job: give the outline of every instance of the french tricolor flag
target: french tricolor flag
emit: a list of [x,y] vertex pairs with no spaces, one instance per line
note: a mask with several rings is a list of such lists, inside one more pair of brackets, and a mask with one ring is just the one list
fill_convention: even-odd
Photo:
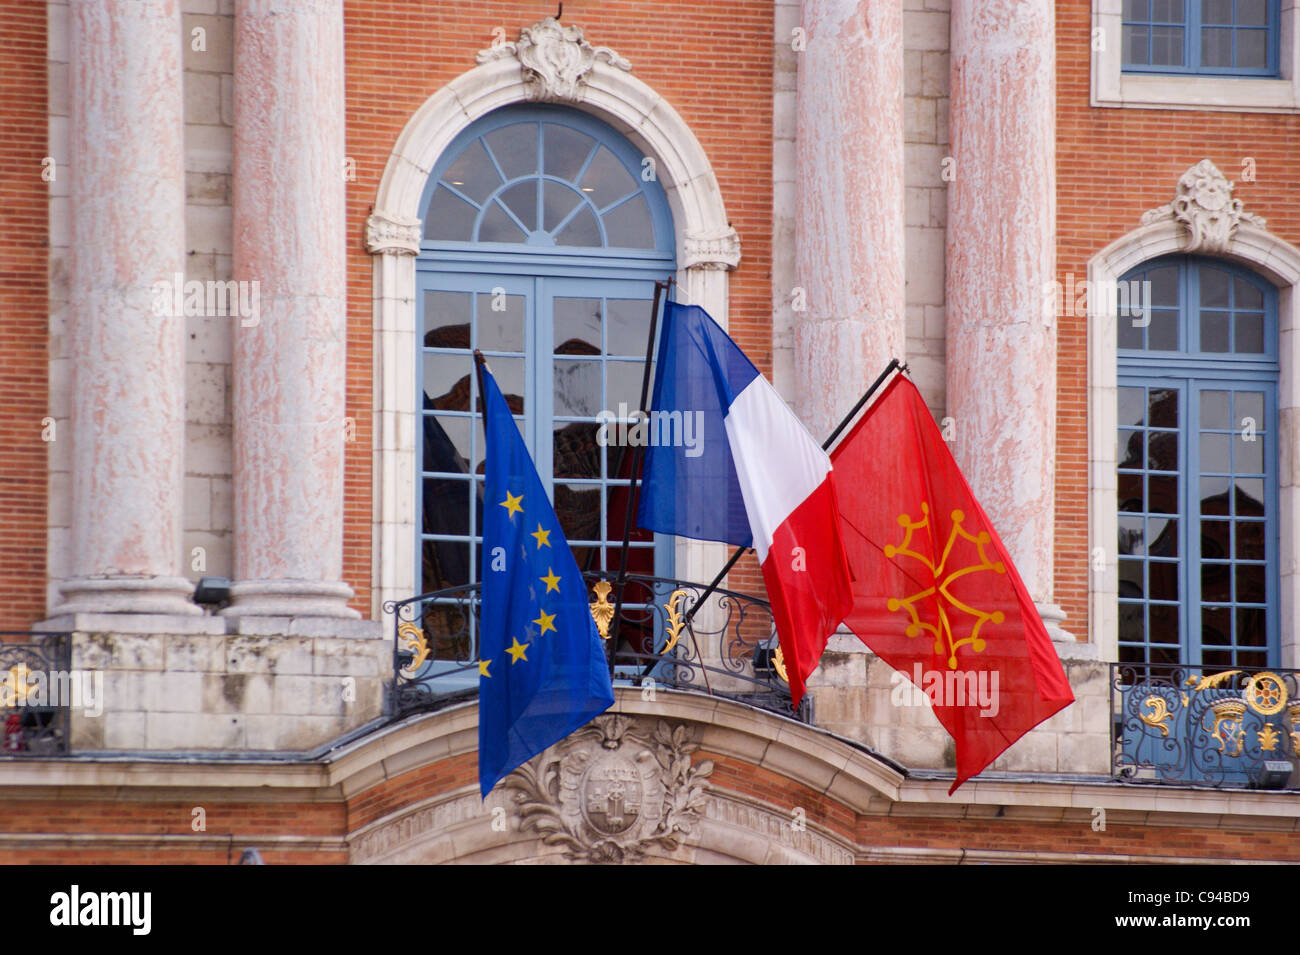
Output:
[[[839,532],[839,518],[829,457],[744,353],[702,308],[667,303],[661,335],[638,517],[642,529],[754,548],[758,555],[796,707],[802,697],[807,677],[815,669],[829,637],[852,607],[850,574]],[[679,425],[689,414],[696,425],[693,442],[663,440],[692,431]]]

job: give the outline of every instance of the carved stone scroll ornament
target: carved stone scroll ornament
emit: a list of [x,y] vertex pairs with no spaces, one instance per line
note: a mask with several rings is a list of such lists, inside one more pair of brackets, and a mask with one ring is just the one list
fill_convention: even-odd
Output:
[[1177,182],[1176,196],[1171,202],[1145,213],[1142,218],[1142,225],[1173,219],[1186,229],[1187,241],[1183,251],[1216,254],[1225,253],[1242,221],[1264,228],[1265,219],[1243,211],[1243,201],[1232,196],[1235,187],[1209,159],[1203,159],[1184,173]]
[[521,832],[536,831],[544,844],[565,846],[565,857],[577,861],[612,864],[639,861],[652,846],[675,852],[702,816],[707,790],[705,781],[714,769],[711,760],[692,765],[691,755],[699,746],[689,741],[686,727],[659,720],[652,729],[647,723],[619,714],[600,716],[552,749],[532,759],[506,778],[505,787],[512,792]]
[[517,41],[497,43],[477,54],[477,62],[483,64],[512,57],[519,61],[527,88],[527,99],[534,102],[578,102],[582,97],[582,84],[598,59],[624,71],[631,71],[631,64],[609,47],[595,47],[585,40],[580,27],[562,25],[555,18],[549,17],[532,26],[523,28]]

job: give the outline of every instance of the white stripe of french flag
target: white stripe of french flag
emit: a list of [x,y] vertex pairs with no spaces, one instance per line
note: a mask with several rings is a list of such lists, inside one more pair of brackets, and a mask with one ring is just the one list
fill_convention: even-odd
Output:
[[736,396],[726,412],[725,427],[779,637],[795,707],[799,705],[808,675],[815,669],[830,636],[852,607],[851,579],[839,532],[840,521],[828,457],[769,382],[760,373]]

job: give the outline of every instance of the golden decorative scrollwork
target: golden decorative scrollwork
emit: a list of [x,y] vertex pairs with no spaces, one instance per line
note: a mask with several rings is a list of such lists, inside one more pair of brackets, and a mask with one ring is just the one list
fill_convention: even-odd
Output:
[[772,658],[773,667],[782,681],[789,684],[788,673],[784,661],[782,649],[778,645]]
[[608,596],[612,588],[608,581],[600,580],[593,586],[592,591],[597,599],[589,604],[590,611],[595,622],[600,636],[604,640],[609,640],[609,627],[614,615],[615,609],[613,605],[609,603]]
[[684,599],[687,595],[687,591],[678,589],[672,592],[664,606],[667,619],[666,632],[669,638],[667,643],[662,651],[665,655],[671,651],[678,642],[686,623],[679,607],[679,601]]
[[1300,754],[1300,701],[1293,701],[1287,707],[1288,718],[1291,724],[1291,729],[1288,735],[1290,737],[1294,751]]
[[[1223,699],[1213,702],[1212,709],[1215,719],[1213,730],[1209,735],[1219,741],[1219,752],[1231,756],[1240,756],[1243,750],[1245,733],[1241,725],[1247,706],[1241,699]],[[1227,746],[1235,739],[1235,749],[1228,751]]]
[[414,656],[410,664],[400,671],[400,675],[407,679],[412,679],[429,656],[431,651],[426,638],[421,628],[415,623],[411,621],[400,621],[398,628],[399,638],[403,639],[407,650],[413,651]]
[[1150,695],[1143,702],[1143,706],[1152,708],[1150,714],[1142,713],[1138,714],[1140,720],[1147,725],[1159,729],[1163,737],[1168,737],[1170,730],[1167,722],[1172,719],[1172,715],[1168,710],[1165,699],[1156,695]]
[[1260,715],[1267,716],[1281,712],[1285,708],[1288,698],[1288,693],[1283,679],[1273,672],[1265,671],[1256,674],[1249,679],[1243,692],[1243,698],[1248,705]]
[[1211,688],[1220,688],[1232,677],[1241,673],[1242,671],[1238,669],[1223,672],[1203,677],[1198,681],[1196,677],[1189,677],[1187,681],[1189,685],[1196,681],[1195,691],[1200,691]]
[[1258,731],[1258,740],[1262,751],[1270,752],[1276,749],[1280,735],[1271,724],[1265,723]]

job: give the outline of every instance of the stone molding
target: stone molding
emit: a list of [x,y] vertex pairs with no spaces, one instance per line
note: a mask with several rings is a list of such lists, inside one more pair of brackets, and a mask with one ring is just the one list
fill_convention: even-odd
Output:
[[1245,222],[1262,229],[1266,226],[1265,219],[1244,211],[1244,201],[1231,195],[1235,187],[1207,157],[1188,169],[1178,180],[1175,197],[1172,201],[1145,213],[1141,219],[1143,226],[1173,219],[1186,230],[1185,252],[1219,255],[1226,253],[1240,224]]
[[365,248],[372,255],[384,253],[400,255],[419,255],[422,225],[419,219],[408,219],[377,212],[369,215],[366,222]]
[[734,270],[738,266],[740,259],[740,242],[738,233],[729,227],[725,231],[715,234],[688,234],[683,241],[683,258],[679,267],[686,269]]
[[516,59],[524,76],[528,102],[578,102],[582,99],[585,80],[598,59],[617,69],[631,71],[631,63],[607,46],[596,47],[585,40],[582,29],[578,26],[561,24],[552,16],[529,27],[522,28],[518,41],[497,43],[477,54],[476,61],[483,64],[505,59]]

